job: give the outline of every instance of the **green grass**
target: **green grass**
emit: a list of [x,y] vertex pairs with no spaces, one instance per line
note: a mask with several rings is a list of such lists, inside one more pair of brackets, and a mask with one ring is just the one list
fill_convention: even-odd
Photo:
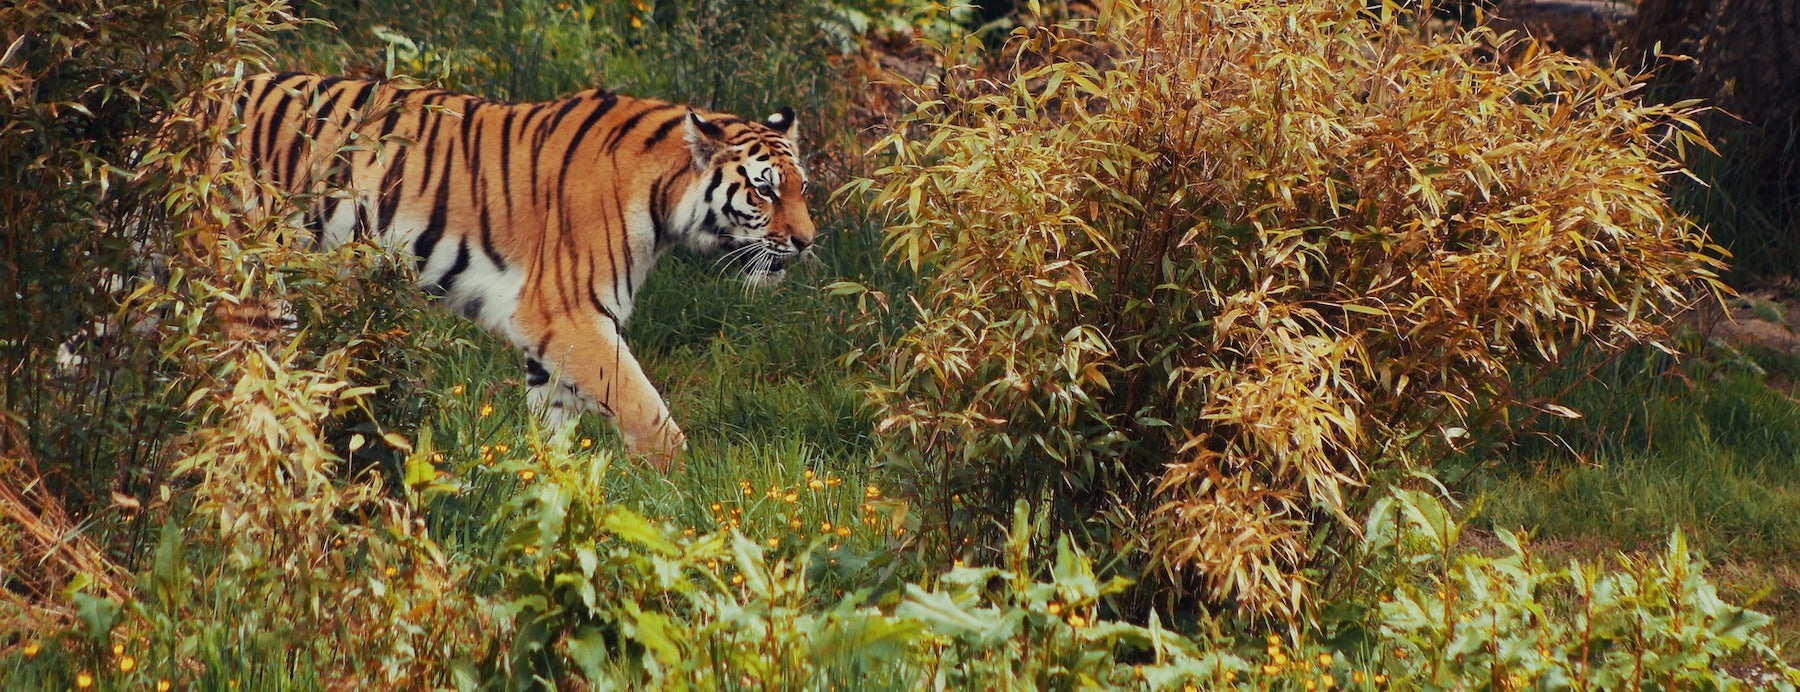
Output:
[[[1688,344],[1698,353],[1679,363],[1661,354],[1633,352],[1597,370],[1592,378],[1576,385],[1563,402],[1585,416],[1551,426],[1547,436],[1526,442],[1471,474],[1466,488],[1473,526],[1529,531],[1550,550],[1591,561],[1618,551],[1654,554],[1677,529],[1711,563],[1724,595],[1776,614],[1778,632],[1791,648],[1800,642],[1800,401],[1770,383],[1797,363],[1793,356],[1765,351],[1746,353],[1697,343]],[[1581,381],[1578,367],[1549,377],[1547,392]]]
[[1521,444],[1505,461],[1476,479],[1474,492],[1481,520],[1496,526],[1525,527],[1549,535],[1602,537],[1624,546],[1659,544],[1670,531],[1682,529],[1702,551],[1737,557],[1783,559],[1800,552],[1800,403],[1770,386],[1748,360],[1719,350],[1678,366],[1665,356],[1634,353],[1600,369],[1593,380],[1577,387],[1563,402],[1584,414],[1584,419],[1552,425],[1547,437]]

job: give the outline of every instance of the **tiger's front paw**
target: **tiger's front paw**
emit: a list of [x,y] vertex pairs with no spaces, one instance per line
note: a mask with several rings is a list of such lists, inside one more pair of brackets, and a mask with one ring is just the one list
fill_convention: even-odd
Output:
[[665,420],[647,440],[628,440],[632,453],[643,457],[660,472],[667,474],[679,467],[687,447],[686,437],[675,423]]

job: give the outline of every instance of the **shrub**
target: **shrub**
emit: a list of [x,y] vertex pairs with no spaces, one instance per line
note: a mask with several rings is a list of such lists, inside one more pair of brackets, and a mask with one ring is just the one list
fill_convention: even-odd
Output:
[[[1330,537],[1354,534],[1367,491],[1424,471],[1473,429],[1514,413],[1575,415],[1551,402],[1517,400],[1511,375],[1552,364],[1583,343],[1604,351],[1662,338],[1662,325],[1720,267],[1699,230],[1670,210],[1659,187],[1683,171],[1675,154],[1704,143],[1686,108],[1635,103],[1639,79],[1477,30],[1423,31],[1390,6],[1367,12],[1359,1],[1311,0],[1284,3],[1114,2],[1093,22],[1015,33],[1021,71],[991,88],[953,76],[921,90],[918,115],[879,145],[894,161],[863,186],[897,218],[886,233],[889,254],[925,274],[913,328],[870,351],[881,377],[870,389],[895,466],[949,545],[992,546],[991,520],[1018,498],[1050,498],[1064,521],[1135,557],[1170,594],[1192,594],[1251,613],[1304,611]],[[851,283],[835,290],[887,300]]]
[[1705,564],[1692,555],[1680,533],[1673,534],[1663,555],[1621,559],[1614,570],[1573,561],[1558,569],[1546,565],[1519,537],[1502,530],[1498,536],[1505,552],[1495,558],[1455,549],[1461,527],[1435,498],[1415,491],[1400,491],[1371,507],[1363,551],[1370,564],[1385,566],[1393,590],[1374,605],[1370,618],[1381,638],[1370,656],[1383,660],[1396,681],[1431,688],[1456,688],[1699,689],[1729,688],[1736,681],[1723,663],[1735,662],[1740,670],[1760,668],[1775,681],[1800,682],[1800,673],[1783,662],[1768,633],[1769,616],[1724,602],[1703,574]]

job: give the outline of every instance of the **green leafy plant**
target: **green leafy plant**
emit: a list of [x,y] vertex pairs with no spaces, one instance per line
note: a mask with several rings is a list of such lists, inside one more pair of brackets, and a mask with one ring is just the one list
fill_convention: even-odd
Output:
[[1679,532],[1671,536],[1664,554],[1642,558],[1620,558],[1614,570],[1572,561],[1559,569],[1545,564],[1518,536],[1503,530],[1497,534],[1505,553],[1492,557],[1455,549],[1461,526],[1435,498],[1415,491],[1397,491],[1370,508],[1364,551],[1375,563],[1388,565],[1395,587],[1370,614],[1381,636],[1375,655],[1389,660],[1396,679],[1430,687],[1619,689],[1651,686],[1663,689],[1723,688],[1735,681],[1722,665],[1728,661],[1751,662],[1787,684],[1800,684],[1800,673],[1784,663],[1768,636],[1769,616],[1722,601]]

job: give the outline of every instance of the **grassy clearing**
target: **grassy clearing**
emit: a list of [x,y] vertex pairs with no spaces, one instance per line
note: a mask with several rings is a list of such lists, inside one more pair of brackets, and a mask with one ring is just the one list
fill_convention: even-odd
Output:
[[1472,474],[1467,486],[1472,520],[1478,526],[1530,531],[1552,552],[1593,559],[1621,550],[1632,553],[1655,552],[1672,531],[1682,531],[1698,551],[1713,561],[1724,591],[1732,597],[1757,603],[1775,614],[1786,641],[1800,642],[1800,497],[1800,401],[1770,385],[1769,375],[1792,370],[1794,357],[1763,350],[1755,360],[1741,351],[1691,340],[1688,344],[1696,353],[1678,362],[1660,353],[1631,353],[1583,378],[1580,367],[1548,379],[1547,390],[1575,386],[1563,401],[1585,415],[1581,420],[1562,422]]

